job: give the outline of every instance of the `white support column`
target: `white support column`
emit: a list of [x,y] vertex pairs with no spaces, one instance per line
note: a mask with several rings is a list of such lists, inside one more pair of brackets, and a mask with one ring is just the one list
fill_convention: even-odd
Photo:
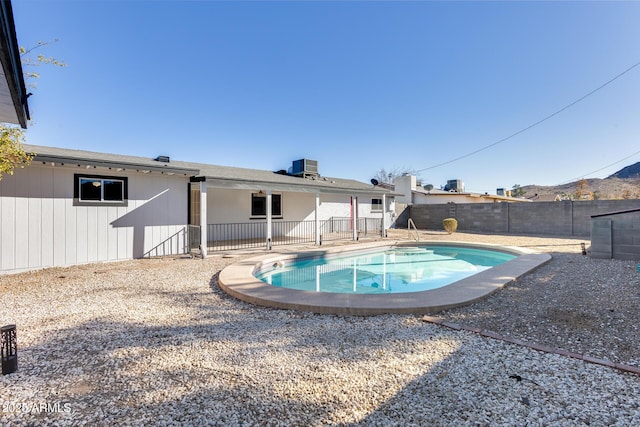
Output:
[[207,257],[207,246],[208,242],[207,227],[207,187],[205,181],[200,181],[200,217],[201,243],[200,247],[201,251],[201,255],[203,259]]
[[352,197],[352,201],[353,207],[352,205],[353,215],[353,240],[356,241],[358,240],[358,229],[357,231],[358,225],[358,199],[357,195]]
[[314,219],[315,227],[315,242],[316,246],[321,244],[320,231],[320,224],[318,216],[319,214],[320,198],[320,194],[316,192],[315,197]]
[[272,245],[272,190],[266,190],[266,217],[267,221],[266,240],[266,245],[268,250],[270,250]]

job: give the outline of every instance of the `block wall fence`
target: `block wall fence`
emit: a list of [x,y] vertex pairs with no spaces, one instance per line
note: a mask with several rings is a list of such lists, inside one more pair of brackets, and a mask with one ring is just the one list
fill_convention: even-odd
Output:
[[418,229],[443,230],[442,223],[443,218],[454,217],[458,222],[458,231],[487,233],[562,236],[589,237],[591,232],[591,216],[636,209],[640,208],[640,199],[628,200],[563,201],[557,202],[457,204],[451,203],[436,205],[432,204],[410,205],[396,219],[396,228],[407,228],[408,218],[412,219]]
[[640,260],[640,209],[635,209],[628,211],[621,211],[606,215],[598,215],[591,218],[591,255],[593,258],[633,260]]

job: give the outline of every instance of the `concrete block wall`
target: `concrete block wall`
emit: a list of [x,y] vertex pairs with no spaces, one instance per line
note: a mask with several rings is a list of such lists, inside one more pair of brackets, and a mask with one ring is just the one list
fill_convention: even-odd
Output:
[[407,208],[409,215],[400,215],[398,218],[397,225],[406,228],[408,224],[399,222],[401,218],[411,218],[418,229],[442,229],[442,219],[447,218],[449,210],[446,204],[440,204],[436,205],[409,205]]
[[614,213],[607,215],[600,215],[591,219],[591,256],[595,258],[610,258],[626,260],[640,260],[640,209],[624,212]]
[[572,235],[573,212],[571,200],[561,202],[514,203],[509,205],[509,232],[519,234],[571,235]]
[[592,258],[607,259],[612,259],[612,236],[611,219],[605,219],[599,218],[597,219],[592,219],[591,224],[591,247],[590,249]]
[[508,204],[493,203],[485,204],[478,204],[475,203],[471,204],[457,205],[455,214],[460,216],[459,225],[459,229],[461,220],[465,229],[471,229],[494,233],[504,233],[508,232]]
[[[458,230],[463,231],[514,234],[527,234],[559,236],[589,237],[591,232],[591,216],[610,212],[636,209],[640,208],[640,199],[628,200],[567,201],[557,202],[505,203],[418,205],[409,206],[409,216],[419,229],[429,229],[442,230],[442,219],[452,216],[458,220]],[[407,226],[398,220],[397,227]]]

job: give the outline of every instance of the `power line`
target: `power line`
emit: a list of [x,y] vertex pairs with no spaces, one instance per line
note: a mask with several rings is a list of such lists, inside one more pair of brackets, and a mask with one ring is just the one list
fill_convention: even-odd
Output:
[[637,151],[628,156],[625,157],[615,162],[596,170],[582,175],[579,177],[575,178],[571,180],[565,181],[557,185],[562,185],[577,181],[577,180],[581,179],[586,176],[594,174],[608,168],[612,166],[628,159],[638,154],[640,154],[640,151]]
[[594,89],[583,96],[549,115],[538,121],[504,138],[476,150],[448,161],[441,163],[422,169],[415,171],[417,172],[421,172],[443,166],[471,156],[504,142],[533,128],[550,119],[575,105],[607,86],[633,69],[640,65],[640,61],[633,65],[606,82],[595,89]]

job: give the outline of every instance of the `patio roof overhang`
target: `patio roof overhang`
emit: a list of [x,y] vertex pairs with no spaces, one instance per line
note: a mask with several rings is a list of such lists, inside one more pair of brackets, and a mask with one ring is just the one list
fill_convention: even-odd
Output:
[[265,181],[234,179],[215,177],[197,176],[191,178],[192,182],[206,182],[207,188],[235,189],[240,190],[265,190],[310,193],[372,196],[399,196],[402,194],[389,191],[372,185],[369,189],[364,183],[360,188],[353,186],[346,186],[335,183],[322,181],[316,181],[300,178],[293,178],[301,181],[298,183],[288,183]]

